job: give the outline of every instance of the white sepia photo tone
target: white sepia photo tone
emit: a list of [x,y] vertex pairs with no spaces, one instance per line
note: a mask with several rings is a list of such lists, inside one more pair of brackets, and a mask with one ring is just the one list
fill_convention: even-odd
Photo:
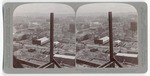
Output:
[[17,7],[13,14],[13,64],[14,68],[38,68],[36,67],[45,68],[62,68],[66,67],[71,68],[75,67],[80,68],[118,68],[116,67],[125,68],[132,68],[138,66],[138,52],[137,43],[138,45],[137,36],[137,17],[138,15],[136,10],[133,6],[126,4],[105,3],[103,4],[98,3],[92,4],[87,4],[79,7],[76,12],[69,6],[64,4],[49,4],[36,3],[32,4],[25,4]]
[[125,73],[146,72],[147,68],[147,35],[147,19],[146,21],[147,15],[147,8],[145,3],[112,3],[114,2],[106,3],[97,3],[99,2],[87,3],[76,3],[72,2],[68,3],[47,3],[9,3],[4,6],[4,50],[8,50],[4,52],[4,70],[9,73]]

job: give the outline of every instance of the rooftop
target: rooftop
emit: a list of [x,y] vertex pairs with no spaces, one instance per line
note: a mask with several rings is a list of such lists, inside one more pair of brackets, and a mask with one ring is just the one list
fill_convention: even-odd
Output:
[[138,54],[134,54],[122,53],[117,53],[116,56],[121,56],[128,57],[132,57],[137,58],[138,56]]
[[75,59],[75,56],[63,55],[58,54],[54,54],[54,57],[64,58],[69,59]]
[[100,40],[105,40],[103,41],[109,40],[109,37],[107,36],[104,37],[99,39]]
[[122,40],[117,40],[114,42],[120,43],[121,41]]
[[50,40],[46,37],[42,37],[44,38],[36,39],[42,42]]

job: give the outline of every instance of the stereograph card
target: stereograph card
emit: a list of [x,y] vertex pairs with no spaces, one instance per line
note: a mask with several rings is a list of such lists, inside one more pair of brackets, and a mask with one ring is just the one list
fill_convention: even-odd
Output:
[[68,3],[63,2],[33,3],[19,3],[5,3],[3,7],[4,32],[4,57],[3,66],[4,72],[9,73],[143,73],[147,71],[147,7],[146,3],[142,2],[123,2],[119,3],[109,2],[105,3],[99,2],[66,2]]

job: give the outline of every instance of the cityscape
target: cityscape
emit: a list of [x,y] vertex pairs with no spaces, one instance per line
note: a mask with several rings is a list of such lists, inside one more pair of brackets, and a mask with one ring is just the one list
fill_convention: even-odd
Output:
[[[138,16],[136,11],[128,5],[122,4],[118,4],[127,10],[126,11],[122,11],[118,9],[114,4],[106,4],[108,9],[106,11],[104,7],[103,9],[99,6],[103,6],[103,4],[93,4],[80,6],[75,15],[75,12],[72,8],[66,5],[62,4],[27,4],[18,7],[14,12],[13,21],[13,67],[16,68],[98,68],[96,67],[102,68],[107,62],[111,61],[111,55],[116,62],[117,60],[117,64],[112,63],[104,68],[120,68],[118,67],[127,68],[134,68],[138,66],[138,43],[137,28],[138,24],[137,20]],[[112,18],[112,37],[110,37],[110,26],[108,12],[111,12]],[[110,50],[111,46],[113,47],[113,54]],[[23,7],[27,9],[27,11],[23,11]],[[37,11],[36,7],[41,7]],[[95,10],[92,8],[99,7]],[[111,40],[113,45],[110,46]],[[116,8],[112,8],[113,5]],[[57,8],[51,8],[55,6]],[[118,10],[122,12],[118,12]]]

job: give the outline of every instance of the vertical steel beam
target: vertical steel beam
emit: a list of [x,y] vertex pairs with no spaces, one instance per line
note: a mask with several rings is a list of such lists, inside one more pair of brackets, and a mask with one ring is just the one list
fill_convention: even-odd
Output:
[[112,22],[112,12],[108,12],[108,16],[109,26],[109,46],[111,47],[109,47],[110,61],[107,63],[101,66],[98,66],[102,68],[103,67],[115,68],[115,63],[120,67],[122,67],[122,65],[120,65],[114,57],[113,54],[113,35]]
[[50,13],[50,63],[53,63],[53,50],[54,52],[53,47],[54,45],[53,44],[54,40],[53,39],[54,25],[54,13]]
[[113,58],[113,35],[112,30],[113,32],[112,27],[112,12],[109,12],[108,15],[109,20],[108,18],[109,22],[109,43],[110,49],[109,47],[110,51],[110,61],[111,61],[115,60]]

